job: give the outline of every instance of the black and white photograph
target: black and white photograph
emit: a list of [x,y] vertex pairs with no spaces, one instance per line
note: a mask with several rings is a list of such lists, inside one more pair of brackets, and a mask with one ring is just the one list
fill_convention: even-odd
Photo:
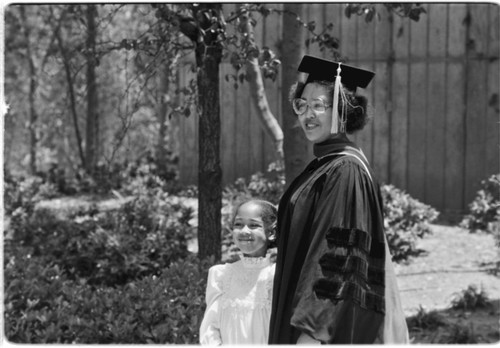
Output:
[[13,347],[39,344],[62,345],[255,345],[384,344],[488,345],[500,343],[500,7],[497,2],[222,2],[17,2],[1,4],[0,106],[2,131],[2,283],[0,344]]

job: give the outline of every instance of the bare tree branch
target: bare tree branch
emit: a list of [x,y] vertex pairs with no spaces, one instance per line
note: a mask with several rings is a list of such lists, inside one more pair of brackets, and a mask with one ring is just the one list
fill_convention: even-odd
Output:
[[248,80],[250,84],[250,90],[251,96],[259,111],[258,115],[262,125],[267,133],[273,141],[280,164],[283,164],[284,155],[283,150],[283,132],[276,118],[271,111],[269,106],[259,65],[258,58],[258,50],[255,46],[254,34],[248,13],[246,13],[241,16],[240,30],[247,36],[248,44],[254,46],[255,49],[250,51],[249,55],[246,60],[246,68]]

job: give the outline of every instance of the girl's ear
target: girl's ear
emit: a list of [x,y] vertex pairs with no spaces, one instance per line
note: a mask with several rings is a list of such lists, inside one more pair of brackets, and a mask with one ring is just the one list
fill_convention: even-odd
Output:
[[273,236],[275,236],[277,227],[277,221],[274,221],[269,227],[269,231],[270,237]]
[[276,235],[277,223],[275,220],[269,227],[269,234],[267,238],[269,243],[269,247],[274,247],[276,243]]

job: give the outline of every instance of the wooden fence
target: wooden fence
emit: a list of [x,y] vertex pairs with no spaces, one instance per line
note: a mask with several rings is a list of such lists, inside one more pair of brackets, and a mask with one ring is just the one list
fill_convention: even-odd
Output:
[[[373,120],[365,129],[353,137],[366,154],[381,182],[393,184],[443,213],[459,213],[465,210],[479,188],[481,180],[500,172],[499,129],[499,6],[494,4],[466,3],[424,4],[427,12],[418,22],[381,12],[383,18],[367,23],[360,17],[345,18],[343,4],[318,3],[304,5],[303,19],[307,22],[315,20],[319,29],[329,23],[335,24],[332,34],[340,39],[341,53],[348,58],[350,63],[376,72],[375,81],[365,90],[361,90],[371,101]],[[268,164],[275,160],[272,144],[260,125],[246,84],[235,90],[231,83],[225,81],[224,76],[234,72],[227,62],[221,64],[221,112],[222,124],[221,157],[224,183],[230,183],[239,177],[248,177],[253,173],[266,170]],[[197,184],[197,117],[182,119],[175,128],[180,144],[180,176],[184,183]],[[257,18],[256,37],[260,44],[278,50],[282,30],[282,16],[273,15],[266,18]],[[279,79],[274,82],[266,81],[266,90],[272,111],[281,122],[282,118],[281,101],[282,88]],[[316,56],[328,57],[316,47],[310,47],[305,51]],[[185,83],[190,76],[183,74],[181,83]],[[268,5],[280,8],[284,5]]]

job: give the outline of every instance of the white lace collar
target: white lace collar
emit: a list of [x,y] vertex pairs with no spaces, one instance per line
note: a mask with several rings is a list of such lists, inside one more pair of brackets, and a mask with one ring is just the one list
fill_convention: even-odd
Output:
[[242,262],[242,265],[246,268],[263,268],[267,266],[271,263],[270,258],[269,252],[266,256],[262,257],[251,257],[245,256],[242,252],[238,252],[238,254]]

